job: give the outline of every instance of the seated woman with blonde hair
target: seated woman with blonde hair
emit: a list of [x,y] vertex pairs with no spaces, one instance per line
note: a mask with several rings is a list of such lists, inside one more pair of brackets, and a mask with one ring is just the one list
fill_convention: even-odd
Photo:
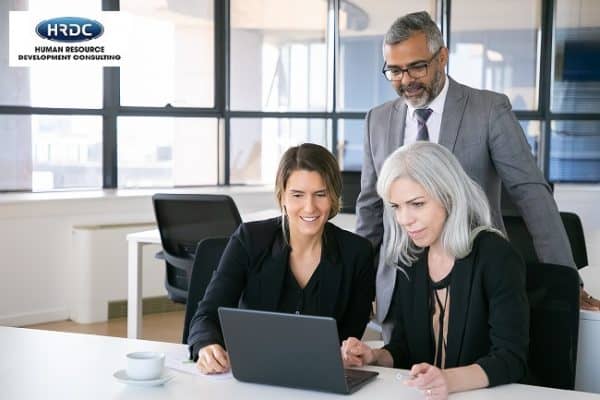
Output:
[[361,366],[367,364],[410,369],[410,377],[405,384],[421,389],[428,399],[446,399],[450,393],[520,381],[526,373],[529,336],[529,311],[525,282],[526,271],[524,263],[500,232],[492,227],[488,203],[482,189],[468,176],[452,153],[441,145],[427,142],[417,142],[394,151],[384,163],[377,185],[378,192],[385,204],[384,218],[388,218],[393,230],[390,239],[388,262],[399,268],[394,296],[395,326],[390,342],[380,349],[373,349],[354,337],[342,343],[342,355],[346,366]]

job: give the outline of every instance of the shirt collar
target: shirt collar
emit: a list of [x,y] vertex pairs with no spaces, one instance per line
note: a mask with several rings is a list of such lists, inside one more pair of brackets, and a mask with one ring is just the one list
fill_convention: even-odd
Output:
[[[444,85],[442,89],[436,98],[428,105],[425,107],[432,109],[433,113],[441,115],[443,111],[444,106],[447,95],[449,84],[449,79],[447,75],[445,77],[445,81]],[[416,119],[415,112],[416,108],[412,107],[408,102],[406,102],[408,109],[408,114],[412,119]]]

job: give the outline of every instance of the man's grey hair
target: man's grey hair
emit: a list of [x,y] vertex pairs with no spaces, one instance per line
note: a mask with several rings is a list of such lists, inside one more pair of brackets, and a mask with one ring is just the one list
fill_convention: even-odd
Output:
[[420,32],[425,33],[427,40],[427,45],[432,55],[441,48],[445,46],[443,38],[440,30],[427,12],[422,11],[409,14],[399,18],[393,23],[386,33],[384,39],[384,45],[392,45],[403,42],[413,35]]
[[387,250],[386,259],[389,265],[410,266],[415,261],[422,250],[412,242],[404,229],[396,220],[395,213],[390,204],[390,187],[398,178],[407,178],[421,185],[428,194],[442,204],[447,215],[440,238],[443,248],[451,255],[457,259],[465,257],[471,252],[473,240],[482,230],[493,231],[503,236],[501,232],[492,227],[490,210],[487,198],[481,187],[468,176],[455,156],[447,148],[435,143],[419,141],[399,148],[387,158],[383,165],[377,183],[377,192],[383,200],[386,211],[384,215],[391,229],[386,246]]

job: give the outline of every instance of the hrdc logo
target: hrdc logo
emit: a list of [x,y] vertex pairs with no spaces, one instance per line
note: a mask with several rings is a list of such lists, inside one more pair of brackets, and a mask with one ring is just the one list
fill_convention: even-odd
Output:
[[76,17],[59,17],[41,21],[35,28],[37,35],[45,39],[58,42],[83,42],[98,38],[104,33],[104,26],[98,21],[86,18]]
[[60,65],[66,67],[72,67],[81,65],[112,66],[122,66],[125,57],[131,58],[129,47],[131,33],[138,30],[129,14],[116,11],[81,13],[57,10],[51,14],[38,12],[20,11],[9,11],[9,66],[16,67],[51,65]]

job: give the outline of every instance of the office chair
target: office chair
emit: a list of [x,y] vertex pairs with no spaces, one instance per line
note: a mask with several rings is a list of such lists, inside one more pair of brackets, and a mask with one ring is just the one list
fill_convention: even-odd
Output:
[[185,304],[187,300],[189,280],[197,244],[202,240],[209,237],[229,237],[241,222],[241,217],[235,204],[229,196],[223,195],[189,194],[155,194],[152,198],[163,250],[157,254],[157,258],[164,258],[166,265],[165,287],[169,298],[175,302]]
[[[538,263],[539,261],[535,251],[532,238],[522,217],[517,215],[503,215],[503,220],[508,238],[511,243],[521,255],[526,263]],[[588,261],[584,235],[581,222],[579,218],[575,213],[567,212],[560,212],[560,216],[566,231],[575,263],[578,269],[582,268],[588,265]]]
[[207,287],[212,277],[213,273],[217,268],[223,252],[229,240],[228,236],[219,238],[208,238],[203,240],[198,244],[192,269],[186,306],[182,343],[187,344],[190,322],[196,312],[198,304],[203,298]]
[[587,253],[584,234],[581,221],[577,214],[569,212],[560,212],[561,218],[568,236],[576,266],[579,269],[588,265]]
[[341,213],[355,214],[356,210],[356,201],[361,189],[361,171],[341,171],[342,183],[342,200]]
[[543,386],[570,390],[574,389],[576,368],[579,320],[579,276],[576,270],[559,265],[540,263],[529,263],[527,267],[527,293],[530,306],[530,343],[529,347],[528,372],[525,383]]

